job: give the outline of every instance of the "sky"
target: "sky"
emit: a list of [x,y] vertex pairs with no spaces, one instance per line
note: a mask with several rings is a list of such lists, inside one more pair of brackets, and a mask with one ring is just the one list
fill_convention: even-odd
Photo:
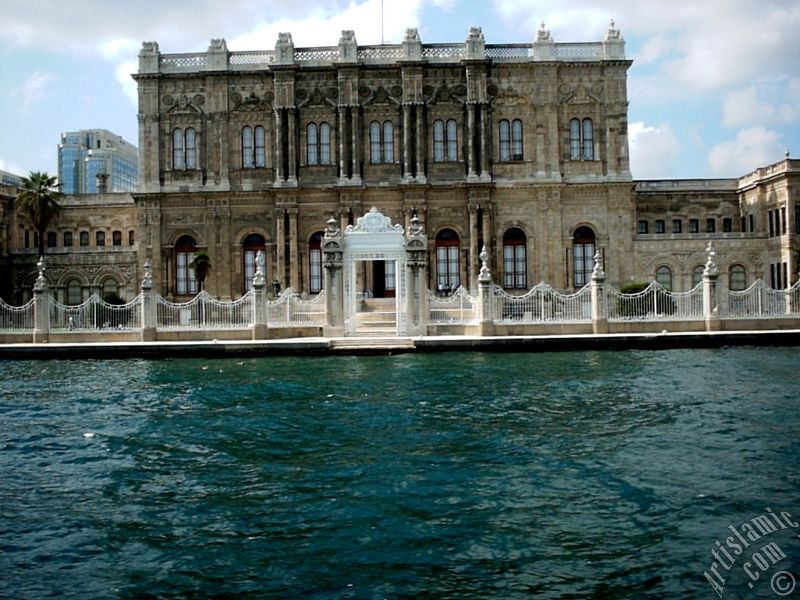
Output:
[[626,57],[634,61],[628,77],[631,166],[634,179],[738,177],[783,158],[787,150],[800,157],[800,3],[796,0],[388,0],[226,0],[136,0],[2,0],[2,33],[0,43],[0,169],[19,174],[43,170],[57,175],[57,148],[61,132],[99,128],[108,129],[137,144],[136,84],[129,75],[138,69],[137,55],[143,41],[158,41],[162,53],[205,52],[210,39],[223,37],[231,51],[273,49],[279,32],[290,31],[296,47],[335,46],[343,29],[354,29],[358,44],[401,43],[406,28],[417,27],[423,43],[464,42],[471,26],[480,26],[488,44],[532,42],[542,21],[556,42],[601,41],[612,18],[626,41]]

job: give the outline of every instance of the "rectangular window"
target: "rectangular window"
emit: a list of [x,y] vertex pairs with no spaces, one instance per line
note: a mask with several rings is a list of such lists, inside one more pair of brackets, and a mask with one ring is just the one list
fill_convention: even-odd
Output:
[[672,222],[672,233],[674,234],[678,234],[682,233],[682,220],[680,219],[673,219]]
[[322,257],[320,248],[311,248],[309,251],[310,282],[309,291],[312,293],[317,293],[321,291],[323,286],[322,265]]
[[740,231],[742,232],[746,232],[746,221],[745,217],[741,217],[741,227]]
[[47,232],[47,247],[50,248],[55,248],[57,245],[57,236],[56,232]]
[[133,244],[134,246],[135,237],[134,230],[130,230],[128,234],[128,244],[132,246]]
[[795,209],[795,232],[796,234],[800,234],[800,206],[796,206]]
[[755,232],[755,222],[754,215],[750,213],[749,218],[749,225],[750,231],[751,233]]
[[781,207],[779,210],[781,217],[781,234],[786,234],[787,232],[788,211],[788,207],[786,207],[786,213],[784,216],[784,207]]
[[73,236],[72,232],[64,232],[63,237],[63,243],[64,247],[72,247],[73,243]]
[[638,223],[638,227],[637,232],[640,234],[647,234],[648,232],[648,221],[646,220],[639,220]]
[[769,209],[768,213],[769,233],[769,237],[773,237],[775,232],[773,211]]
[[99,232],[96,232],[96,246],[100,247],[101,246],[105,246],[105,232],[101,231],[97,231]]
[[396,290],[396,261],[385,261],[384,272],[385,273],[384,280],[385,291],[392,291]]
[[665,232],[665,221],[661,219],[655,221],[655,233],[658,234],[664,234]]
[[112,234],[112,245],[115,246],[121,246],[122,244],[122,232],[120,231],[113,231]]
[[705,228],[706,233],[714,233],[716,230],[716,222],[714,218],[709,218],[707,219],[706,220],[706,230]]
[[787,262],[783,262],[782,266],[783,280],[783,288],[785,288],[789,287],[788,272],[788,264]]
[[723,218],[723,232],[727,233],[732,232],[732,219],[730,218]]
[[773,263],[771,264],[770,265],[770,285],[773,289],[777,289],[776,280],[776,271],[775,266],[777,266]]
[[699,219],[690,219],[689,222],[689,233],[699,233]]
[[80,239],[79,241],[81,247],[85,247],[89,246],[89,235],[88,231],[81,231],[79,235]]

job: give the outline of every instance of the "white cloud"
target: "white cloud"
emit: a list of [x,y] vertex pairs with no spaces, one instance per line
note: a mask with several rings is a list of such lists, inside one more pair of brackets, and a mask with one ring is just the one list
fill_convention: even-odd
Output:
[[[751,86],[728,93],[725,98],[723,105],[723,124],[727,127],[739,127],[760,125],[785,124],[797,122],[800,118],[800,78],[792,78],[785,87],[781,86],[777,89],[771,89],[766,86]],[[777,101],[773,104],[770,100]]]
[[12,161],[5,160],[0,157],[0,170],[12,173],[18,175],[27,175],[28,171],[26,171],[23,167]]
[[649,126],[642,122],[634,122],[629,124],[629,136],[631,171],[634,178],[641,179],[650,179],[666,177],[673,172],[680,154],[680,145],[669,124],[662,123],[657,126]]
[[18,107],[21,114],[31,114],[35,104],[43,100],[50,84],[58,80],[58,76],[52,72],[42,71],[35,71],[21,84],[13,88],[8,92],[10,96],[21,101]]
[[136,81],[130,76],[138,71],[138,61],[133,60],[118,64],[115,70],[116,77],[122,88],[124,94],[131,102],[134,107],[138,107],[138,94]]
[[751,171],[759,166],[768,164],[779,160],[783,155],[783,149],[777,133],[762,127],[752,127],[739,131],[735,139],[722,142],[713,147],[708,158],[710,167],[715,174],[723,176],[737,176]]

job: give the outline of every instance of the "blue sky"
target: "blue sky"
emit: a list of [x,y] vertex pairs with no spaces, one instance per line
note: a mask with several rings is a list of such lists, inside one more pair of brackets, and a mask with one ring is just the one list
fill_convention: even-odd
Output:
[[[384,0],[384,41],[399,44],[407,27],[418,27],[423,43],[463,41],[472,25],[482,26],[487,43],[531,42],[542,20],[557,42],[601,41],[612,17],[626,40],[626,55],[635,62],[629,72],[629,124],[633,176],[638,179],[740,176],[760,166],[782,159],[786,150],[800,156],[800,4],[796,0],[568,0]],[[353,29],[360,44],[381,43],[381,0],[275,0],[271,1],[243,0],[140,0],[132,2],[101,0],[4,0],[3,35],[0,41],[0,114],[0,169],[25,174],[32,170],[57,171],[57,146],[61,132],[87,128],[107,128],[137,144],[136,88],[129,74],[137,70],[137,55],[142,41],[158,41],[163,53],[205,51],[211,38],[225,37],[231,50],[273,49],[279,31],[291,31],[296,47],[336,45],[342,29]]]

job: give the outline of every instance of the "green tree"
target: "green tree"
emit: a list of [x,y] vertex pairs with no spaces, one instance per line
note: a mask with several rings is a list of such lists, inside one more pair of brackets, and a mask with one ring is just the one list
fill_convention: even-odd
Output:
[[204,290],[204,282],[211,268],[211,264],[210,257],[205,249],[198,249],[194,254],[190,263],[189,262],[189,267],[193,269],[200,291]]
[[38,234],[38,250],[39,256],[44,256],[46,229],[57,216],[60,211],[59,201],[63,196],[57,189],[57,178],[45,172],[31,172],[29,176],[22,179],[21,186],[17,194],[17,208],[19,212],[31,225]]

